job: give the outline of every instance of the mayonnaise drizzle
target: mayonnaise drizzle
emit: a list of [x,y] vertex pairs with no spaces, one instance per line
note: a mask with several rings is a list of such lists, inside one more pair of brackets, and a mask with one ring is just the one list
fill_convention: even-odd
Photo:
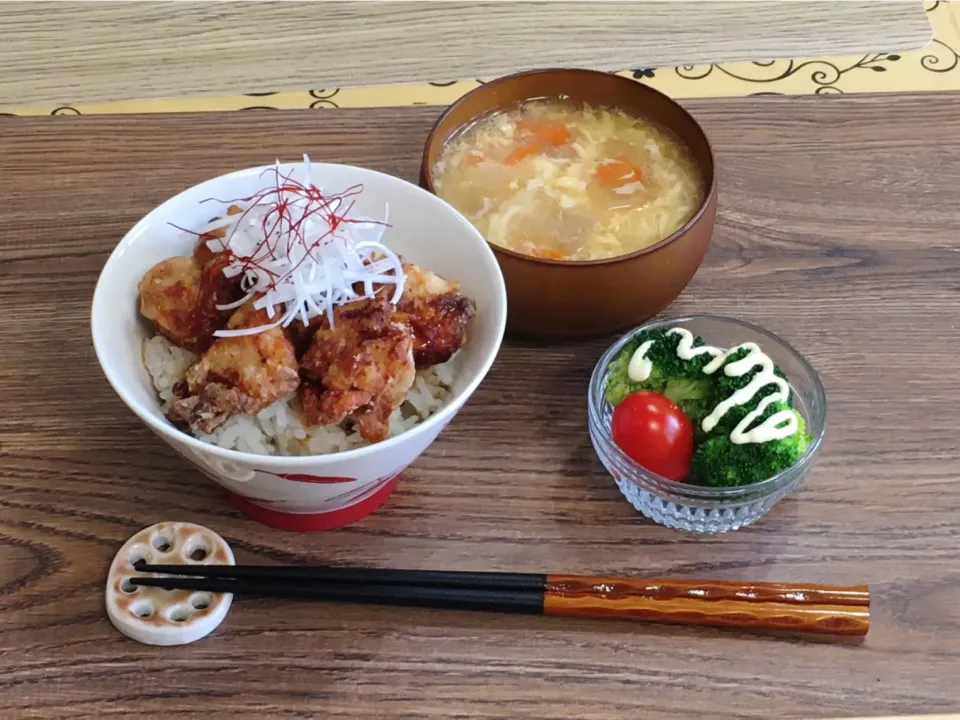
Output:
[[640,345],[631,357],[627,370],[628,377],[635,382],[643,382],[648,379],[652,370],[652,362],[644,356],[654,344],[654,341],[649,340]]
[[724,355],[724,350],[706,345],[694,348],[694,337],[691,332],[683,328],[673,328],[666,333],[671,334],[679,335],[680,339],[677,349],[677,356],[684,360],[690,360],[701,354],[709,353],[715,357]]
[[[777,385],[777,391],[764,397],[755,409],[746,415],[731,433],[730,440],[735,444],[760,443],[788,437],[799,430],[798,418],[793,410],[783,410],[772,415],[754,428],[747,430],[763,413],[770,404],[779,401],[788,402],[790,394],[789,384],[774,373],[775,363],[754,343],[748,342],[726,350],[706,345],[694,347],[694,335],[684,328],[673,328],[666,333],[680,336],[676,355],[686,361],[702,354],[710,354],[713,358],[702,370],[708,376],[723,367],[725,376],[740,377],[759,367],[759,371],[750,383],[719,403],[709,415],[703,419],[701,426],[704,432],[710,432],[731,408],[744,405],[750,402],[761,388],[771,385]],[[645,381],[652,370],[652,364],[645,356],[654,341],[647,341],[638,348],[631,359],[627,372],[631,379],[637,382]],[[641,379],[634,378],[633,370],[635,361],[646,370]],[[748,350],[748,355],[738,360],[727,364],[727,359],[741,350]]]

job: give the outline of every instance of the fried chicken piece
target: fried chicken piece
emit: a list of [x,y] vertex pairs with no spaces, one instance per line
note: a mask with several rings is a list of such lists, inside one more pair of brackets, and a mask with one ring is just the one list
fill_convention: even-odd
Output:
[[[297,389],[300,383],[297,361],[293,345],[282,328],[274,328],[250,335],[217,339],[197,363],[188,369],[184,380],[174,389],[180,399],[175,400],[168,411],[168,418],[176,425],[188,428],[194,432],[211,433],[231,416],[236,414],[253,415]],[[271,323],[265,310],[255,310],[251,301],[242,306],[231,316],[227,325],[229,329],[251,328]]]
[[177,345],[198,352],[208,346],[213,333],[224,325],[230,314],[217,310],[216,305],[233,301],[231,286],[206,272],[193,256],[177,256],[163,260],[148,271],[139,283],[140,305],[141,314],[154,323],[159,332]]
[[321,328],[329,325],[326,316],[316,316],[305,325],[299,318],[293,321],[288,328],[291,339],[294,344],[298,358],[300,358],[309,350],[314,333]]
[[476,306],[472,299],[461,294],[459,283],[446,280],[431,272],[409,263],[403,265],[406,276],[406,282],[402,296],[397,306],[394,320],[408,325],[414,336],[414,355],[417,366],[422,367],[443,363],[450,359],[466,342],[466,325],[475,314]]
[[339,422],[358,409],[370,403],[373,398],[372,393],[362,390],[327,390],[320,384],[307,379],[302,381],[299,391],[299,395],[304,415],[309,425],[326,425]]
[[[208,239],[225,235],[225,230],[217,230],[200,238],[192,256],[177,256],[168,258],[157,264],[146,273],[139,284],[141,314],[156,325],[158,331],[176,345],[201,353],[213,342],[213,333],[225,326],[231,312],[218,310],[216,306],[238,301],[242,296],[239,286],[239,277],[229,279],[222,273],[229,262],[229,257],[224,253],[215,252],[206,246]],[[243,210],[232,205],[227,214],[235,214]]]
[[[194,256],[201,266],[205,266],[216,259],[225,248],[222,245],[220,248],[212,249],[206,244],[211,240],[216,239],[222,240],[226,237],[227,231],[227,227],[221,227],[210,231],[200,237],[194,251]],[[242,208],[236,205],[230,205],[226,212],[226,216],[233,216],[244,212]]]
[[403,401],[406,391],[404,391],[403,395],[396,401],[385,395],[381,395],[375,398],[369,403],[357,411],[354,415],[357,425],[357,429],[362,438],[370,442],[379,442],[388,438],[390,433],[389,418],[393,412]]
[[358,301],[339,307],[335,310],[333,328],[324,323],[314,334],[309,348],[300,361],[306,380],[299,391],[305,417],[308,423],[318,425],[336,424],[352,414],[356,420],[361,436],[369,442],[379,442],[389,436],[389,417],[393,410],[400,406],[414,381],[416,370],[413,357],[414,338],[406,326],[392,322],[393,308],[385,298]]

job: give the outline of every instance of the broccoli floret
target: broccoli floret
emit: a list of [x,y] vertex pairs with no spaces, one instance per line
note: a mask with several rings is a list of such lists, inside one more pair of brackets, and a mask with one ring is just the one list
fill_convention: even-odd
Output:
[[[711,409],[712,387],[710,378],[702,373],[703,367],[712,359],[707,355],[700,355],[688,361],[681,359],[676,353],[680,337],[663,329],[641,331],[636,334],[610,365],[610,372],[605,389],[605,397],[611,405],[616,406],[629,395],[640,390],[648,390],[663,394],[675,403],[696,423]],[[636,350],[646,341],[654,341],[645,356],[652,364],[650,376],[643,382],[635,382],[630,379],[627,372],[630,361]],[[694,347],[705,344],[701,337],[695,337]]]
[[682,409],[696,426],[713,408],[712,400],[713,394],[710,381],[706,375],[698,378],[672,378],[667,381],[662,392],[667,397]]
[[637,349],[643,341],[639,339],[643,333],[639,333],[630,340],[620,353],[609,365],[609,373],[604,390],[605,400],[615,407],[621,403],[629,395],[642,389],[641,383],[634,382],[629,378],[628,371],[629,362]]
[[793,465],[803,454],[812,439],[807,433],[802,415],[785,403],[771,403],[756,423],[784,409],[791,409],[798,417],[798,430],[789,437],[762,443],[735,444],[730,440],[729,431],[713,431],[697,444],[691,462],[691,479],[698,484],[715,487],[730,487],[747,485],[765,480]]
[[[743,375],[735,377],[725,375],[724,368],[728,365],[744,358],[749,354],[749,350],[741,348],[727,358],[723,366],[712,374],[713,403],[708,413],[720,402],[751,383],[760,370],[757,366]],[[734,406],[726,412],[711,433],[731,432],[765,397],[780,390],[777,385],[770,383],[758,390],[751,401],[741,406]],[[785,407],[779,403],[773,403],[758,422]],[[779,367],[775,365],[774,374],[779,378],[787,380],[786,376]]]

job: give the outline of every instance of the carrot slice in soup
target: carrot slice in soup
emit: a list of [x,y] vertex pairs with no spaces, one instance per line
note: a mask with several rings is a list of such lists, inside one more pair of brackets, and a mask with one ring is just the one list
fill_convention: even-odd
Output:
[[573,136],[568,126],[558,121],[541,121],[527,119],[518,121],[516,128],[516,133],[518,140],[517,147],[505,158],[505,163],[510,165],[515,164],[528,157],[542,152],[551,147],[559,147],[572,141]]
[[543,151],[546,146],[542,143],[535,140],[520,145],[508,154],[505,160],[506,164],[511,165],[516,164],[526,158],[539,153]]
[[534,248],[530,254],[538,258],[560,260],[566,259],[566,255],[558,250],[547,248]]
[[642,169],[629,160],[626,156],[621,155],[614,158],[602,161],[596,165],[593,174],[600,183],[608,187],[615,188],[634,182],[642,182],[643,178]]
[[522,135],[532,135],[545,145],[552,146],[559,146],[569,143],[572,139],[572,134],[568,126],[558,121],[540,121],[525,119],[517,122],[516,131]]
[[464,159],[464,163],[467,167],[471,167],[483,162],[484,158],[483,154],[476,150],[470,150],[465,153]]

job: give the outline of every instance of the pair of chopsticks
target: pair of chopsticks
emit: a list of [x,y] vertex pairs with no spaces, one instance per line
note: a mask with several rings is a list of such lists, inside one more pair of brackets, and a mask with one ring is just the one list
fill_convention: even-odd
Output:
[[672,579],[621,578],[550,574],[443,571],[304,566],[153,565],[140,562],[135,566],[138,572],[170,575],[175,577],[132,577],[132,585],[243,595],[528,614],[619,619],[636,621],[852,636],[864,636],[869,628],[869,592],[866,586],[837,586]]

